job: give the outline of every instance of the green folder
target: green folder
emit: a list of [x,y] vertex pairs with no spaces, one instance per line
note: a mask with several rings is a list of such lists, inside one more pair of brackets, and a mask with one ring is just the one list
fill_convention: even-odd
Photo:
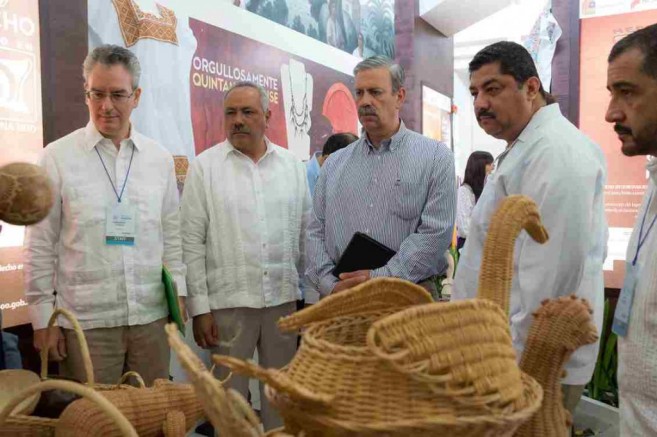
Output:
[[162,269],[162,281],[164,285],[166,299],[169,312],[170,320],[176,323],[180,332],[185,336],[185,325],[179,304],[177,288],[176,284],[170,272],[165,265]]

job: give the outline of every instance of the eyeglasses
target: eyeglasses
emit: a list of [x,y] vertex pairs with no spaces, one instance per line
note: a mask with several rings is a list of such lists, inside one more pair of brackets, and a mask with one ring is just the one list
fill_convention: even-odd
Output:
[[129,94],[121,92],[114,92],[108,93],[100,91],[93,90],[89,91],[85,91],[85,94],[90,100],[98,102],[105,100],[108,95],[113,103],[124,103],[128,101],[134,94],[136,90]]

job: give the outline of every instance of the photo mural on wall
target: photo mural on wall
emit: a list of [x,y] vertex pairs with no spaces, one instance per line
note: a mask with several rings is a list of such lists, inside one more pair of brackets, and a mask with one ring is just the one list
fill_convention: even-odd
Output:
[[[191,17],[182,12],[149,0],[88,0],[90,49],[102,44],[117,44],[128,48],[136,54],[142,67],[140,85],[143,89],[140,101],[131,118],[138,131],[158,141],[177,157],[181,173],[188,162],[204,150],[223,141],[226,137],[223,125],[223,95],[235,82],[248,80],[259,84],[268,92],[272,114],[267,132],[271,141],[290,150],[301,160],[307,160],[313,152],[320,151],[327,137],[336,132],[359,132],[356,104],[352,95],[353,77],[317,63]],[[222,3],[222,8],[234,8],[230,4]]]
[[354,55],[364,58],[378,54],[394,58],[395,54],[394,0],[235,0],[235,4],[259,15]]
[[[273,47],[191,18],[189,22],[198,42],[196,52],[192,61],[191,88],[192,123],[197,154],[226,138],[223,123],[223,99],[225,91],[238,80],[249,80],[260,84],[268,92],[271,114],[267,135],[272,142],[288,149],[302,160],[307,160],[313,152],[321,150],[323,143],[328,136],[335,132],[348,132],[357,133],[357,111],[355,101],[350,90],[353,86],[353,78],[347,75],[305,59],[297,57]],[[260,62],[266,58],[268,62]]]

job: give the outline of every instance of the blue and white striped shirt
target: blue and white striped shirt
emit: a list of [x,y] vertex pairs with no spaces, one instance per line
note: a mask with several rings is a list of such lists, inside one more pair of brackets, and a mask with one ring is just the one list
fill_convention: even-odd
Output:
[[307,275],[311,283],[324,295],[330,294],[338,280],[330,273],[356,231],[362,232],[398,252],[387,265],[371,272],[371,276],[397,277],[418,282],[445,271],[444,254],[451,242],[455,216],[456,184],[453,154],[444,144],[407,129],[402,122],[399,131],[390,139],[382,143],[378,150],[371,145],[366,135],[346,148],[332,154],[323,165],[315,189],[312,214],[307,236]]

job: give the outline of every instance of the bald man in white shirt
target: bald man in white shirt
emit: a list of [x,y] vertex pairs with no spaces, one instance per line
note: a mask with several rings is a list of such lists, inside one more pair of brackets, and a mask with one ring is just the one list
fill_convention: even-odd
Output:
[[[299,279],[304,271],[304,239],[311,206],[305,165],[290,152],[270,142],[265,135],[270,116],[268,97],[263,88],[250,82],[238,82],[225,95],[224,112],[227,140],[206,150],[193,161],[186,180],[182,203],[182,227],[184,259],[188,269],[189,311],[193,318],[194,336],[199,346],[220,354],[251,360],[257,346],[260,364],[267,368],[280,368],[288,363],[296,351],[296,334],[283,334],[276,325],[277,320],[294,312],[299,294]],[[267,430],[283,425],[282,420],[267,401],[261,384],[261,416]],[[246,397],[248,393],[248,379],[234,374],[228,384]],[[226,368],[220,368],[217,375],[223,379],[229,374]]]

